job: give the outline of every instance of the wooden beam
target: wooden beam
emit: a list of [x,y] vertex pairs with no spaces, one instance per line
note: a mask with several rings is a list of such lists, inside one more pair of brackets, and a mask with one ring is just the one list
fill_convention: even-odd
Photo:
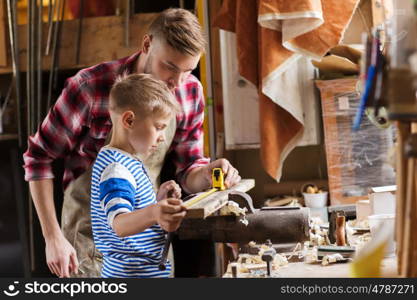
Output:
[[220,9],[222,4],[222,0],[212,0],[208,2],[209,10],[209,20],[211,28],[210,35],[210,50],[212,69],[212,79],[213,95],[214,115],[216,130],[216,143],[217,147],[216,151],[216,155],[218,158],[225,157],[224,146],[224,125],[223,102],[223,93],[222,80],[221,67],[220,48],[219,27],[213,27],[212,24],[213,20],[217,13]]
[[[85,18],[83,22],[83,28],[81,40],[80,59],[80,65],[75,64],[76,49],[75,49],[78,20],[68,20],[63,22],[62,29],[62,36],[59,60],[60,64],[60,69],[79,69],[130,55],[139,49],[141,45],[142,39],[152,21],[157,17],[157,13],[135,14],[130,21],[130,47],[124,47],[124,35],[123,18],[119,16],[110,16]],[[20,61],[26,61],[27,49],[26,41],[27,39],[27,25],[19,25],[19,45]],[[51,62],[51,56],[43,56],[42,70],[49,70]],[[10,63],[5,67],[0,67],[0,74],[13,72]],[[43,32],[45,37],[47,31],[47,23],[43,23]],[[21,64],[21,71],[26,71],[26,64]],[[42,50],[46,45],[46,39],[43,39]],[[9,47],[7,51],[10,52]]]
[[[186,218],[205,218],[221,208],[228,202],[228,196],[230,192],[240,191],[241,192],[247,192],[255,186],[255,179],[242,179],[241,182],[231,188],[224,191],[219,191],[212,194],[208,196],[202,200],[191,206],[187,211]],[[189,201],[193,201],[193,198],[192,198],[185,203]]]

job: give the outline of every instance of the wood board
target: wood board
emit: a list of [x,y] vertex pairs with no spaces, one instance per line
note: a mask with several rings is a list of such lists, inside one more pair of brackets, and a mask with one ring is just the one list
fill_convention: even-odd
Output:
[[[208,196],[190,207],[187,211],[185,218],[205,218],[221,208],[228,202],[228,197],[229,193],[237,191],[242,192],[246,192],[252,189],[255,185],[255,179],[242,179],[238,184],[226,190],[216,192]],[[194,200],[191,197],[187,202]],[[196,197],[199,195],[197,193]]]
[[[80,65],[76,64],[76,36],[78,20],[65,20],[62,24],[62,36],[59,57],[59,65],[60,69],[78,69],[104,62],[113,60],[130,55],[139,50],[142,42],[142,39],[152,21],[157,17],[158,13],[143,13],[133,15],[130,21],[130,47],[124,47],[124,36],[123,17],[119,16],[91,17],[84,19],[81,39],[80,56]],[[20,71],[26,71],[26,63],[27,49],[27,25],[18,25],[19,40],[18,43],[19,47]],[[42,70],[49,70],[51,62],[52,55],[42,57]],[[0,74],[8,73],[12,72],[11,60],[7,60],[7,66],[2,66],[0,58]],[[42,43],[42,50],[46,47],[46,37],[48,30],[48,24],[44,22],[42,31],[44,37]],[[10,48],[7,44],[7,52],[10,57]]]

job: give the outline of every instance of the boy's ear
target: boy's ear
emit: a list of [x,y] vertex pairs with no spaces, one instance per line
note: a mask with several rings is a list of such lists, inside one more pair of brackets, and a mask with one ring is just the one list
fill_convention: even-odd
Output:
[[142,50],[142,53],[148,54],[151,46],[152,40],[153,40],[152,35],[146,34],[145,34],[143,38],[142,47],[141,52]]
[[135,115],[133,111],[125,111],[122,115],[122,121],[123,127],[127,129],[131,129],[133,126],[134,121],[135,117]]

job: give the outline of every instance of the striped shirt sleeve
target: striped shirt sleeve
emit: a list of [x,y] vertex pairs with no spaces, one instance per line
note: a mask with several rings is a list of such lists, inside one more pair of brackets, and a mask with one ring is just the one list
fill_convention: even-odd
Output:
[[130,212],[134,210],[136,183],[133,175],[126,167],[119,163],[115,162],[108,165],[104,170],[101,176],[99,189],[100,191],[100,204],[106,215],[109,226],[113,229],[113,222],[115,217],[120,214]]

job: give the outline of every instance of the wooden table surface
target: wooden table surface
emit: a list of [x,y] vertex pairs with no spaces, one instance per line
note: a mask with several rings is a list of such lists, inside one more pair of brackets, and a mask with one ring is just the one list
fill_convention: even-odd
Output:
[[[350,277],[349,263],[342,263],[332,264],[327,266],[323,266],[320,264],[307,264],[303,262],[293,262],[295,263],[290,263],[286,266],[280,267],[278,270],[274,271],[274,277],[281,278],[343,278]],[[397,272],[397,261],[395,257],[391,258],[385,258],[382,263],[382,277],[398,277]],[[225,273],[224,277],[231,277],[230,274]]]
[[[295,263],[290,263],[286,266],[282,267],[275,272],[281,277],[305,277],[318,278],[322,277],[327,278],[332,278],[349,277],[350,271],[349,263],[342,263],[332,264],[327,266],[323,266],[320,264],[307,264],[303,262],[299,262]],[[396,258],[385,258],[382,263],[382,277],[398,277],[397,272],[397,262]]]

